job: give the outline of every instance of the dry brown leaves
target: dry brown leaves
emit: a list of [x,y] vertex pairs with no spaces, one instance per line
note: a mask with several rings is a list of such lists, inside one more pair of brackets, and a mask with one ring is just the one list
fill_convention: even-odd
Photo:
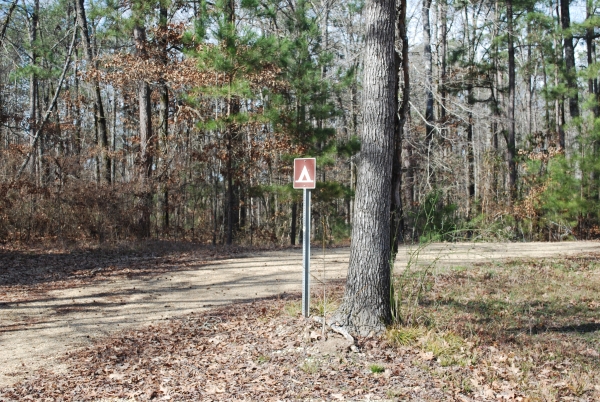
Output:
[[598,401],[600,397],[599,331],[600,327],[599,303],[597,298],[598,268],[598,255],[583,255],[569,258],[507,261],[502,267],[486,263],[468,269],[441,273],[432,278],[433,288],[424,301],[421,315],[429,318],[439,326],[465,339],[464,362],[460,364],[439,365],[432,361],[427,363],[435,375],[444,379],[476,400],[483,398],[531,401]]
[[[179,90],[187,88],[195,88],[215,86],[225,86],[232,79],[227,74],[214,71],[200,70],[194,58],[172,59],[167,63],[158,58],[144,59],[132,54],[120,53],[105,58],[101,61],[102,69],[92,69],[84,76],[88,81],[93,79],[103,82],[108,82],[121,88],[131,84],[136,81],[145,81],[151,83],[167,83],[172,90]],[[253,89],[268,88],[279,92],[288,88],[288,84],[280,79],[281,69],[273,65],[264,65],[260,72],[249,74],[245,77]]]
[[[66,375],[40,371],[10,388],[0,389],[0,401],[33,400],[79,401],[94,400],[216,400],[360,400],[377,399],[438,401],[443,400],[569,400],[590,401],[599,396],[595,373],[588,371],[597,366],[598,351],[593,347],[593,331],[588,338],[574,335],[565,324],[573,324],[573,316],[570,312],[563,322],[544,322],[542,327],[524,320],[525,329],[520,328],[519,314],[535,316],[535,311],[518,309],[508,314],[510,307],[495,301],[502,286],[524,286],[530,278],[538,286],[546,286],[537,279],[551,276],[554,269],[544,261],[506,277],[509,268],[491,272],[489,268],[438,275],[431,298],[438,301],[424,308],[423,314],[447,321],[446,330],[454,333],[461,350],[456,355],[439,352],[443,337],[430,337],[429,345],[417,344],[412,347],[393,347],[379,338],[358,339],[356,351],[343,347],[330,350],[328,342],[342,341],[339,335],[329,332],[325,341],[319,324],[288,313],[289,307],[299,299],[299,295],[286,295],[166,320],[148,327],[125,331],[97,341],[93,346],[67,354],[63,360],[70,367]],[[174,250],[148,245],[157,255],[148,254],[148,250],[108,253],[85,250],[66,257],[60,249],[45,255],[12,251],[5,247],[0,255],[0,265],[10,262],[21,277],[1,272],[0,298],[15,297],[20,289],[30,297],[36,286],[74,286],[97,278],[87,274],[102,267],[95,275],[129,275],[136,272],[149,274],[184,264],[188,260],[219,258],[218,250],[207,248],[195,253],[191,250]],[[588,276],[586,284],[596,277],[595,258],[580,258],[556,269]],[[482,300],[465,310],[440,291],[444,288]],[[595,297],[586,295],[568,302],[566,308],[583,311],[582,302],[593,313],[600,305]],[[59,269],[70,258],[80,268],[66,271]],[[327,293],[340,297],[340,288]],[[477,283],[468,293],[461,290]],[[102,253],[113,258],[98,259]],[[562,325],[562,332],[551,330]],[[489,321],[484,312],[495,318]]]
[[[71,366],[65,376],[42,371],[9,389],[0,389],[0,401],[29,400],[81,401],[120,398],[127,400],[181,400],[185,401],[264,400],[364,400],[397,397],[413,400],[453,400],[441,390],[442,384],[411,364],[412,352],[405,350],[400,353],[379,339],[361,339],[358,352],[347,350],[325,353],[320,351],[322,344],[320,326],[311,320],[291,316],[283,312],[286,304],[299,296],[284,295],[247,304],[240,304],[208,312],[170,320],[148,327],[121,333],[97,343],[93,346],[67,355],[63,360]],[[370,368],[374,363],[383,368],[382,373],[373,373]]]

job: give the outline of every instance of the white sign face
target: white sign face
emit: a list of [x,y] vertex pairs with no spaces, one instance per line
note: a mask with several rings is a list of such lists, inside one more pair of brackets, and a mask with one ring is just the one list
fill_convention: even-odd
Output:
[[293,188],[298,189],[314,189],[316,186],[316,158],[295,158],[294,161],[294,175]]

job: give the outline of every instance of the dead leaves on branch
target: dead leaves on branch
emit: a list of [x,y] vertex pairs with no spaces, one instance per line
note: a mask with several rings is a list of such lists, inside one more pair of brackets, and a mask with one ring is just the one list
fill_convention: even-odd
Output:
[[[120,88],[130,86],[133,82],[145,81],[151,84],[166,84],[173,90],[177,90],[216,86],[226,86],[231,80],[231,76],[222,72],[206,70],[200,70],[195,59],[186,57],[177,59],[171,58],[166,64],[160,57],[141,58],[135,55],[126,53],[120,53],[100,59],[100,68],[88,70],[84,77],[89,81],[95,80],[113,85]],[[278,92],[285,90],[289,85],[280,79],[281,69],[272,64],[267,64],[258,72],[245,75],[244,79],[248,81],[252,90],[259,90],[265,88]]]
[[[157,27],[149,31],[153,39],[145,43],[143,52],[125,53],[118,53],[97,59],[96,67],[89,68],[83,76],[88,81],[95,81],[108,83],[119,88],[124,88],[136,82],[145,81],[151,84],[166,84],[174,91],[186,89],[216,86],[228,86],[237,75],[242,75],[242,69],[236,67],[233,72],[223,72],[212,69],[199,69],[198,61],[192,57],[187,57],[181,53],[182,41],[186,28],[184,24],[170,24],[165,28]],[[281,69],[273,63],[265,62],[253,72],[247,71],[243,73],[243,77],[237,77],[245,80],[249,83],[252,90],[260,90],[266,88],[272,91],[280,92],[288,88],[289,84],[281,79]],[[223,45],[202,44],[197,47],[197,51]],[[248,46],[239,46],[236,50],[237,56],[248,50]],[[142,53],[144,57],[140,56],[134,53]]]

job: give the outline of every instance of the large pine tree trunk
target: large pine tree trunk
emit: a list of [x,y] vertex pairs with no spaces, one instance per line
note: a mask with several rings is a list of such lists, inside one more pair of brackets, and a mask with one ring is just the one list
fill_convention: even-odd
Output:
[[394,128],[396,109],[396,75],[394,46],[396,11],[395,0],[369,0],[365,7],[366,28],[365,32],[364,71],[362,105],[363,122],[361,140],[361,151],[359,156],[350,261],[344,299],[335,318],[352,332],[365,335],[372,331],[379,332],[391,321],[390,300],[390,208],[394,143]]

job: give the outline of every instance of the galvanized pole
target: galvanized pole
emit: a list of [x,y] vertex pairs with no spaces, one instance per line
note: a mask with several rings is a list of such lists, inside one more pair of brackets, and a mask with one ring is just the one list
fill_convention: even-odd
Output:
[[303,190],[303,202],[304,206],[303,221],[303,280],[302,309],[304,317],[309,317],[310,295],[310,285],[309,281],[310,275],[310,238],[311,208],[310,209],[311,191],[305,188]]

